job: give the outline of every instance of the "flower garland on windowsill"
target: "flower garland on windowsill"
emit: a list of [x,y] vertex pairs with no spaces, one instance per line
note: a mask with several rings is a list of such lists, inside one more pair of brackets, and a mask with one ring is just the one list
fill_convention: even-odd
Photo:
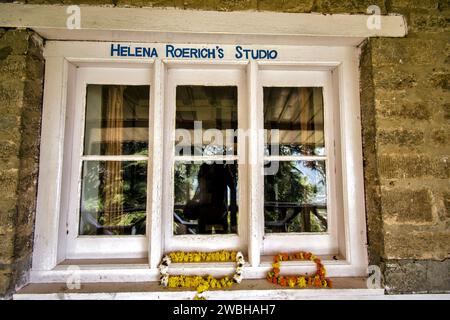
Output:
[[[274,256],[274,261],[272,265],[273,269],[267,273],[267,280],[272,283],[291,288],[297,287],[302,288],[311,287],[332,288],[332,281],[324,276],[326,276],[326,271],[324,266],[318,257],[309,252],[299,252],[292,254],[282,253]],[[280,267],[282,261],[293,261],[291,260],[302,261],[313,261],[316,265],[316,272],[310,276],[306,275],[286,276],[280,275]]]
[[[159,266],[160,274],[160,282],[162,286],[173,288],[195,288],[197,293],[194,299],[205,299],[204,292],[211,288],[213,289],[230,288],[233,284],[242,282],[242,275],[245,262],[242,252],[228,251],[202,252],[185,252],[179,251],[177,252],[171,252],[163,257]],[[169,275],[169,267],[172,262],[175,263],[190,263],[213,262],[236,262],[236,267],[235,272],[232,277],[227,276],[217,279],[210,275],[204,276]]]

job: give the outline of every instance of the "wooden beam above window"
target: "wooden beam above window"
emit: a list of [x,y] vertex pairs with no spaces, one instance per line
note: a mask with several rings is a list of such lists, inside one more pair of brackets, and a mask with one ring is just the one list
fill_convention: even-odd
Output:
[[[401,15],[388,15],[380,16],[340,14],[262,12],[248,11],[221,12],[215,11],[186,10],[167,8],[126,8],[91,6],[80,6],[80,29],[67,29],[67,23],[70,13],[67,6],[10,4],[0,4],[0,25],[7,27],[31,28],[37,31],[43,38],[51,40],[89,40],[106,41],[179,42],[181,34],[193,36],[193,42],[208,43],[230,43],[253,44],[263,43],[265,36],[275,36],[276,42],[271,44],[322,45],[357,45],[366,37],[404,37],[407,33],[406,19]],[[368,19],[378,19],[380,28],[368,28]]]

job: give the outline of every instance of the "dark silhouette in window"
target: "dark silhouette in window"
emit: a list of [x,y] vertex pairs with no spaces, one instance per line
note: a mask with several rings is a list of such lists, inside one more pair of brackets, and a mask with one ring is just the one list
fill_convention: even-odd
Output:
[[205,234],[212,233],[213,226],[215,233],[235,233],[237,222],[237,192],[236,165],[220,164],[208,164],[204,163],[200,167],[198,174],[198,186],[192,199],[188,201],[183,211],[183,215],[188,219],[193,220],[198,220],[198,228],[200,234]]

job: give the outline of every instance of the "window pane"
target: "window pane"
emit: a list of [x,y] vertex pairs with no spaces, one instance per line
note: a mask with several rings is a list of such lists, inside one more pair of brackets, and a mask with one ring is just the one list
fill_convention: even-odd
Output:
[[229,164],[176,162],[175,165],[175,175],[174,192],[175,196],[174,215],[174,235],[187,234],[219,234],[236,233],[237,228],[238,210],[238,196],[237,187],[238,183],[237,168],[237,163],[231,160]]
[[91,84],[87,85],[84,151],[84,155],[125,155],[148,154],[148,134],[149,112],[149,86],[111,85],[96,85]]
[[147,161],[84,161],[82,173],[82,183],[80,213],[80,222],[79,235],[140,235],[145,234],[146,216]]
[[[322,88],[317,87],[313,88],[301,87],[264,87],[264,127],[267,131],[265,143],[266,155],[324,155],[325,151],[324,146],[324,113],[322,93]],[[270,130],[278,130],[278,137],[269,131]]]
[[323,232],[327,231],[326,176],[325,165],[325,161],[282,161],[278,162],[272,161],[266,165],[271,166],[273,175],[266,175],[264,179],[264,201],[265,233],[294,232]]
[[[175,155],[235,155],[237,149],[235,145],[238,137],[234,137],[237,127],[237,87],[233,86],[177,86],[176,93],[176,128]],[[196,137],[194,137],[194,128],[195,132]]]

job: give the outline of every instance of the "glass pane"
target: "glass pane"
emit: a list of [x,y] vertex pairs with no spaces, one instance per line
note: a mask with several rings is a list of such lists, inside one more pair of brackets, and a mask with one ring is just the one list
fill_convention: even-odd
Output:
[[113,85],[98,85],[88,84],[87,86],[84,149],[84,155],[134,155],[138,154],[147,155],[148,151],[149,96],[149,86]]
[[83,161],[81,198],[80,211],[80,222],[79,235],[145,235],[146,217],[147,161]]
[[322,92],[322,88],[318,87],[264,87],[264,128],[266,129],[265,144],[265,151],[266,155],[325,155],[324,142],[324,113]]
[[264,178],[264,201],[265,233],[296,232],[327,232],[327,226],[326,179],[325,161],[281,161],[267,163],[274,168],[278,168],[273,175],[266,175]]
[[176,128],[175,155],[232,155],[236,154],[236,150],[237,136],[235,137],[237,126],[237,87],[233,86],[177,86],[176,91]]
[[174,235],[189,234],[228,234],[237,232],[238,208],[238,196],[237,187],[238,183],[237,168],[237,163],[231,160],[229,164],[176,162],[175,165],[175,175],[174,192],[175,196],[174,213]]

